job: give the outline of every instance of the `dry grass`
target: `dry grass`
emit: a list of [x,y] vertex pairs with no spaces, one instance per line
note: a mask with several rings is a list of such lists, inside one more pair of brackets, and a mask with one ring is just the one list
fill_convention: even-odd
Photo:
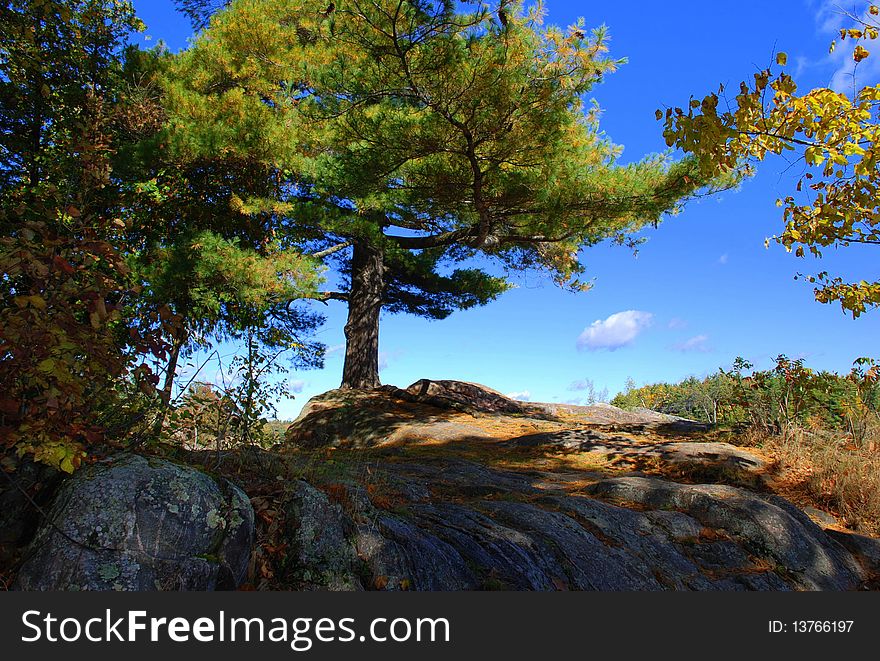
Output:
[[774,456],[778,463],[780,480],[796,490],[803,490],[821,507],[829,509],[848,527],[863,533],[876,536],[880,535],[880,445],[880,427],[874,427],[857,442],[850,436],[832,433],[824,429],[793,427],[784,431],[781,435],[765,438],[761,444]]

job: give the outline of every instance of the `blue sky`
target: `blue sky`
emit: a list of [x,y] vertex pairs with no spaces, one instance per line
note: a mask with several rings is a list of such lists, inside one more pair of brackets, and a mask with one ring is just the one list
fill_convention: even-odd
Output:
[[[879,356],[880,310],[854,320],[837,306],[815,303],[811,287],[793,275],[826,270],[849,278],[876,280],[878,249],[854,247],[828,252],[821,261],[795,258],[775,243],[765,249],[764,240],[782,230],[781,212],[774,202],[791,191],[801,168],[779,159],[765,162],[741,189],[687,205],[683,213],[651,230],[637,257],[625,248],[604,245],[589,249],[583,256],[595,288],[583,294],[567,294],[533,273],[516,280],[518,287],[484,308],[455,313],[446,320],[431,322],[415,317],[384,315],[381,323],[380,352],[382,381],[404,387],[421,378],[446,378],[478,382],[530,401],[582,403],[586,379],[613,396],[630,376],[639,384],[708,374],[742,356],[765,368],[778,353],[805,358],[809,366],[846,373],[857,356]],[[853,84],[845,47],[829,55],[828,46],[843,18],[828,0],[742,0],[736,3],[684,2],[582,2],[546,0],[547,22],[567,26],[583,15],[588,26],[606,24],[611,31],[611,54],[629,61],[592,93],[603,109],[602,129],[624,148],[623,162],[666,149],[654,110],[684,104],[691,95],[702,97],[724,83],[729,89],[774,61],[777,50],[789,53],[789,69],[803,89],[831,85],[844,91]],[[289,374],[290,397],[278,401],[279,418],[293,418],[309,397],[337,386],[342,376],[344,305],[331,303],[318,337],[329,349],[325,369]],[[134,0],[152,42],[164,40],[173,51],[185,47],[190,31],[187,19],[174,12],[171,0]],[[880,57],[866,59],[857,72],[860,85],[880,80]],[[210,363],[199,376],[216,377],[217,366]],[[863,3],[835,3],[858,12]],[[227,359],[234,347],[221,348]]]

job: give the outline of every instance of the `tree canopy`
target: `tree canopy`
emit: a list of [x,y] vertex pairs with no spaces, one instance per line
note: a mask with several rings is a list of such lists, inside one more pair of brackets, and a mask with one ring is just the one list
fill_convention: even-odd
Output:
[[245,345],[232,363],[240,378],[221,392],[195,385],[182,399],[219,403],[217,426],[253,443],[278,385],[267,380],[284,354],[298,367],[321,366],[324,346],[310,337],[323,318],[302,301],[344,302],[348,309],[343,387],[370,388],[378,385],[379,318],[382,311],[440,319],[457,310],[487,304],[512,286],[514,273],[537,268],[571,291],[585,290],[583,248],[608,240],[635,247],[640,229],[657,223],[691,196],[725,181],[700,169],[699,159],[652,155],[624,165],[619,148],[601,131],[589,91],[623,62],[608,56],[606,28],[545,26],[542,8],[503,0],[490,5],[430,0],[235,0],[180,0],[202,30],[182,54],[135,48],[128,37],[143,28],[130,3],[117,0],[12,0],[0,14],[0,229],[0,440],[9,457],[27,455],[70,472],[95,448],[174,436],[176,377],[188,353],[226,339]]
[[[566,29],[542,25],[543,10],[503,0],[493,6],[430,1],[378,0],[327,3],[310,0],[232,2],[171,67],[166,90],[174,145],[190,158],[220,153],[261,162],[275,170],[281,184],[272,198],[242,200],[247,209],[271,210],[285,217],[285,239],[337,269],[342,277],[338,291],[324,291],[319,298],[347,301],[349,308],[344,386],[362,388],[378,385],[378,321],[381,308],[441,319],[456,309],[485,304],[510,286],[507,274],[526,268],[545,269],[560,285],[583,290],[581,249],[608,239],[633,244],[635,231],[654,223],[708,183],[693,158],[677,162],[658,154],[629,165],[618,164],[619,149],[598,129],[599,108],[584,101],[592,87],[622,62],[608,58],[606,29],[587,30],[582,21]],[[487,258],[502,268],[494,273],[475,257]]]
[[[167,378],[158,393],[165,408],[182,347],[214,337],[248,337],[251,347],[248,375],[265,369],[254,362],[261,354],[254,343],[270,347],[290,347],[303,365],[320,364],[322,348],[305,338],[321,317],[296,308],[294,300],[315,291],[320,277],[313,263],[295,252],[284,252],[272,239],[272,224],[263,216],[247,216],[230,208],[229,200],[238,195],[264,194],[271,183],[267,170],[217,156],[194,161],[176,160],[163,137],[166,117],[156,79],[168,60],[163,52],[143,53],[128,45],[128,35],[143,28],[130,2],[103,0],[46,0],[39,2],[11,1],[0,13],[0,127],[0,439],[4,447],[72,472],[90,448],[130,433],[154,399],[163,368]],[[252,387],[247,397],[257,403]]]

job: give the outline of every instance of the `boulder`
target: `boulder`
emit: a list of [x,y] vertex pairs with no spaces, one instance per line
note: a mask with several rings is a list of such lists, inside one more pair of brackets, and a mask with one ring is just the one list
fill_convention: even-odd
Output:
[[55,469],[28,459],[17,461],[17,468],[11,474],[4,471],[0,479],[0,566],[6,564],[16,557],[22,548],[30,542],[37,529],[40,518],[40,510],[44,508],[63,479],[63,474]]
[[253,510],[247,495],[225,479],[218,481],[201,472],[160,459],[127,454],[83,468],[60,487],[28,550],[14,587],[23,590],[196,590],[235,589],[245,578],[251,553],[254,528]]
[[362,588],[357,572],[357,558],[352,540],[353,523],[338,503],[332,503],[326,494],[300,479],[295,483],[291,494],[284,504],[286,527],[285,534],[289,544],[284,563],[287,579],[302,589],[324,589],[334,591],[358,590]]
[[507,397],[501,393],[480,384],[450,380],[441,380],[421,379],[411,385],[398,395],[404,398],[444,409],[454,409],[472,413],[492,413],[523,414],[531,411],[534,407]]

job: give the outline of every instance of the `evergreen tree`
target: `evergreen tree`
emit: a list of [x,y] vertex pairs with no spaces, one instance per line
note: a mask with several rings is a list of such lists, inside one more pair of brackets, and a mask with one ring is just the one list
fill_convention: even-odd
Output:
[[[324,345],[306,339],[324,319],[297,306],[296,300],[314,295],[322,278],[315,262],[277,239],[277,215],[271,209],[247,206],[242,199],[267,198],[277,193],[278,178],[273,168],[261,162],[218,153],[192,160],[169,149],[162,93],[156,82],[169,60],[167,52],[159,49],[149,52],[129,51],[126,67],[129,103],[136,118],[155,117],[155,123],[138,125],[137,138],[117,158],[117,168],[130,183],[127,187],[128,210],[131,220],[129,263],[140,285],[140,295],[131,314],[141,331],[160,330],[168,343],[164,383],[158,392],[164,409],[170,404],[179,359],[184,353],[218,340],[248,338],[249,355],[263,355],[256,349],[290,349],[294,365],[307,368],[321,365]],[[165,416],[160,416],[156,427],[160,427]]]
[[492,7],[431,0],[349,0],[331,3],[308,0],[238,0],[212,18],[210,26],[170,69],[167,90],[176,148],[192,155],[230,154],[272,165],[284,178],[272,207],[283,205],[288,240],[339,270],[342,286],[319,297],[348,304],[343,388],[377,387],[379,318],[382,309],[440,319],[454,311],[490,302],[510,286],[508,278],[492,275],[483,264],[498,263],[507,273],[530,268],[544,269],[561,285],[577,290],[588,288],[577,277],[583,273],[580,249],[608,239],[634,245],[633,233],[660,218],[707,183],[690,160],[676,163],[657,155],[627,166],[616,163],[621,151],[598,130],[598,107],[585,105],[584,94],[621,63],[607,57],[605,29],[588,31],[581,22],[565,30],[543,26],[541,10],[502,0]]

